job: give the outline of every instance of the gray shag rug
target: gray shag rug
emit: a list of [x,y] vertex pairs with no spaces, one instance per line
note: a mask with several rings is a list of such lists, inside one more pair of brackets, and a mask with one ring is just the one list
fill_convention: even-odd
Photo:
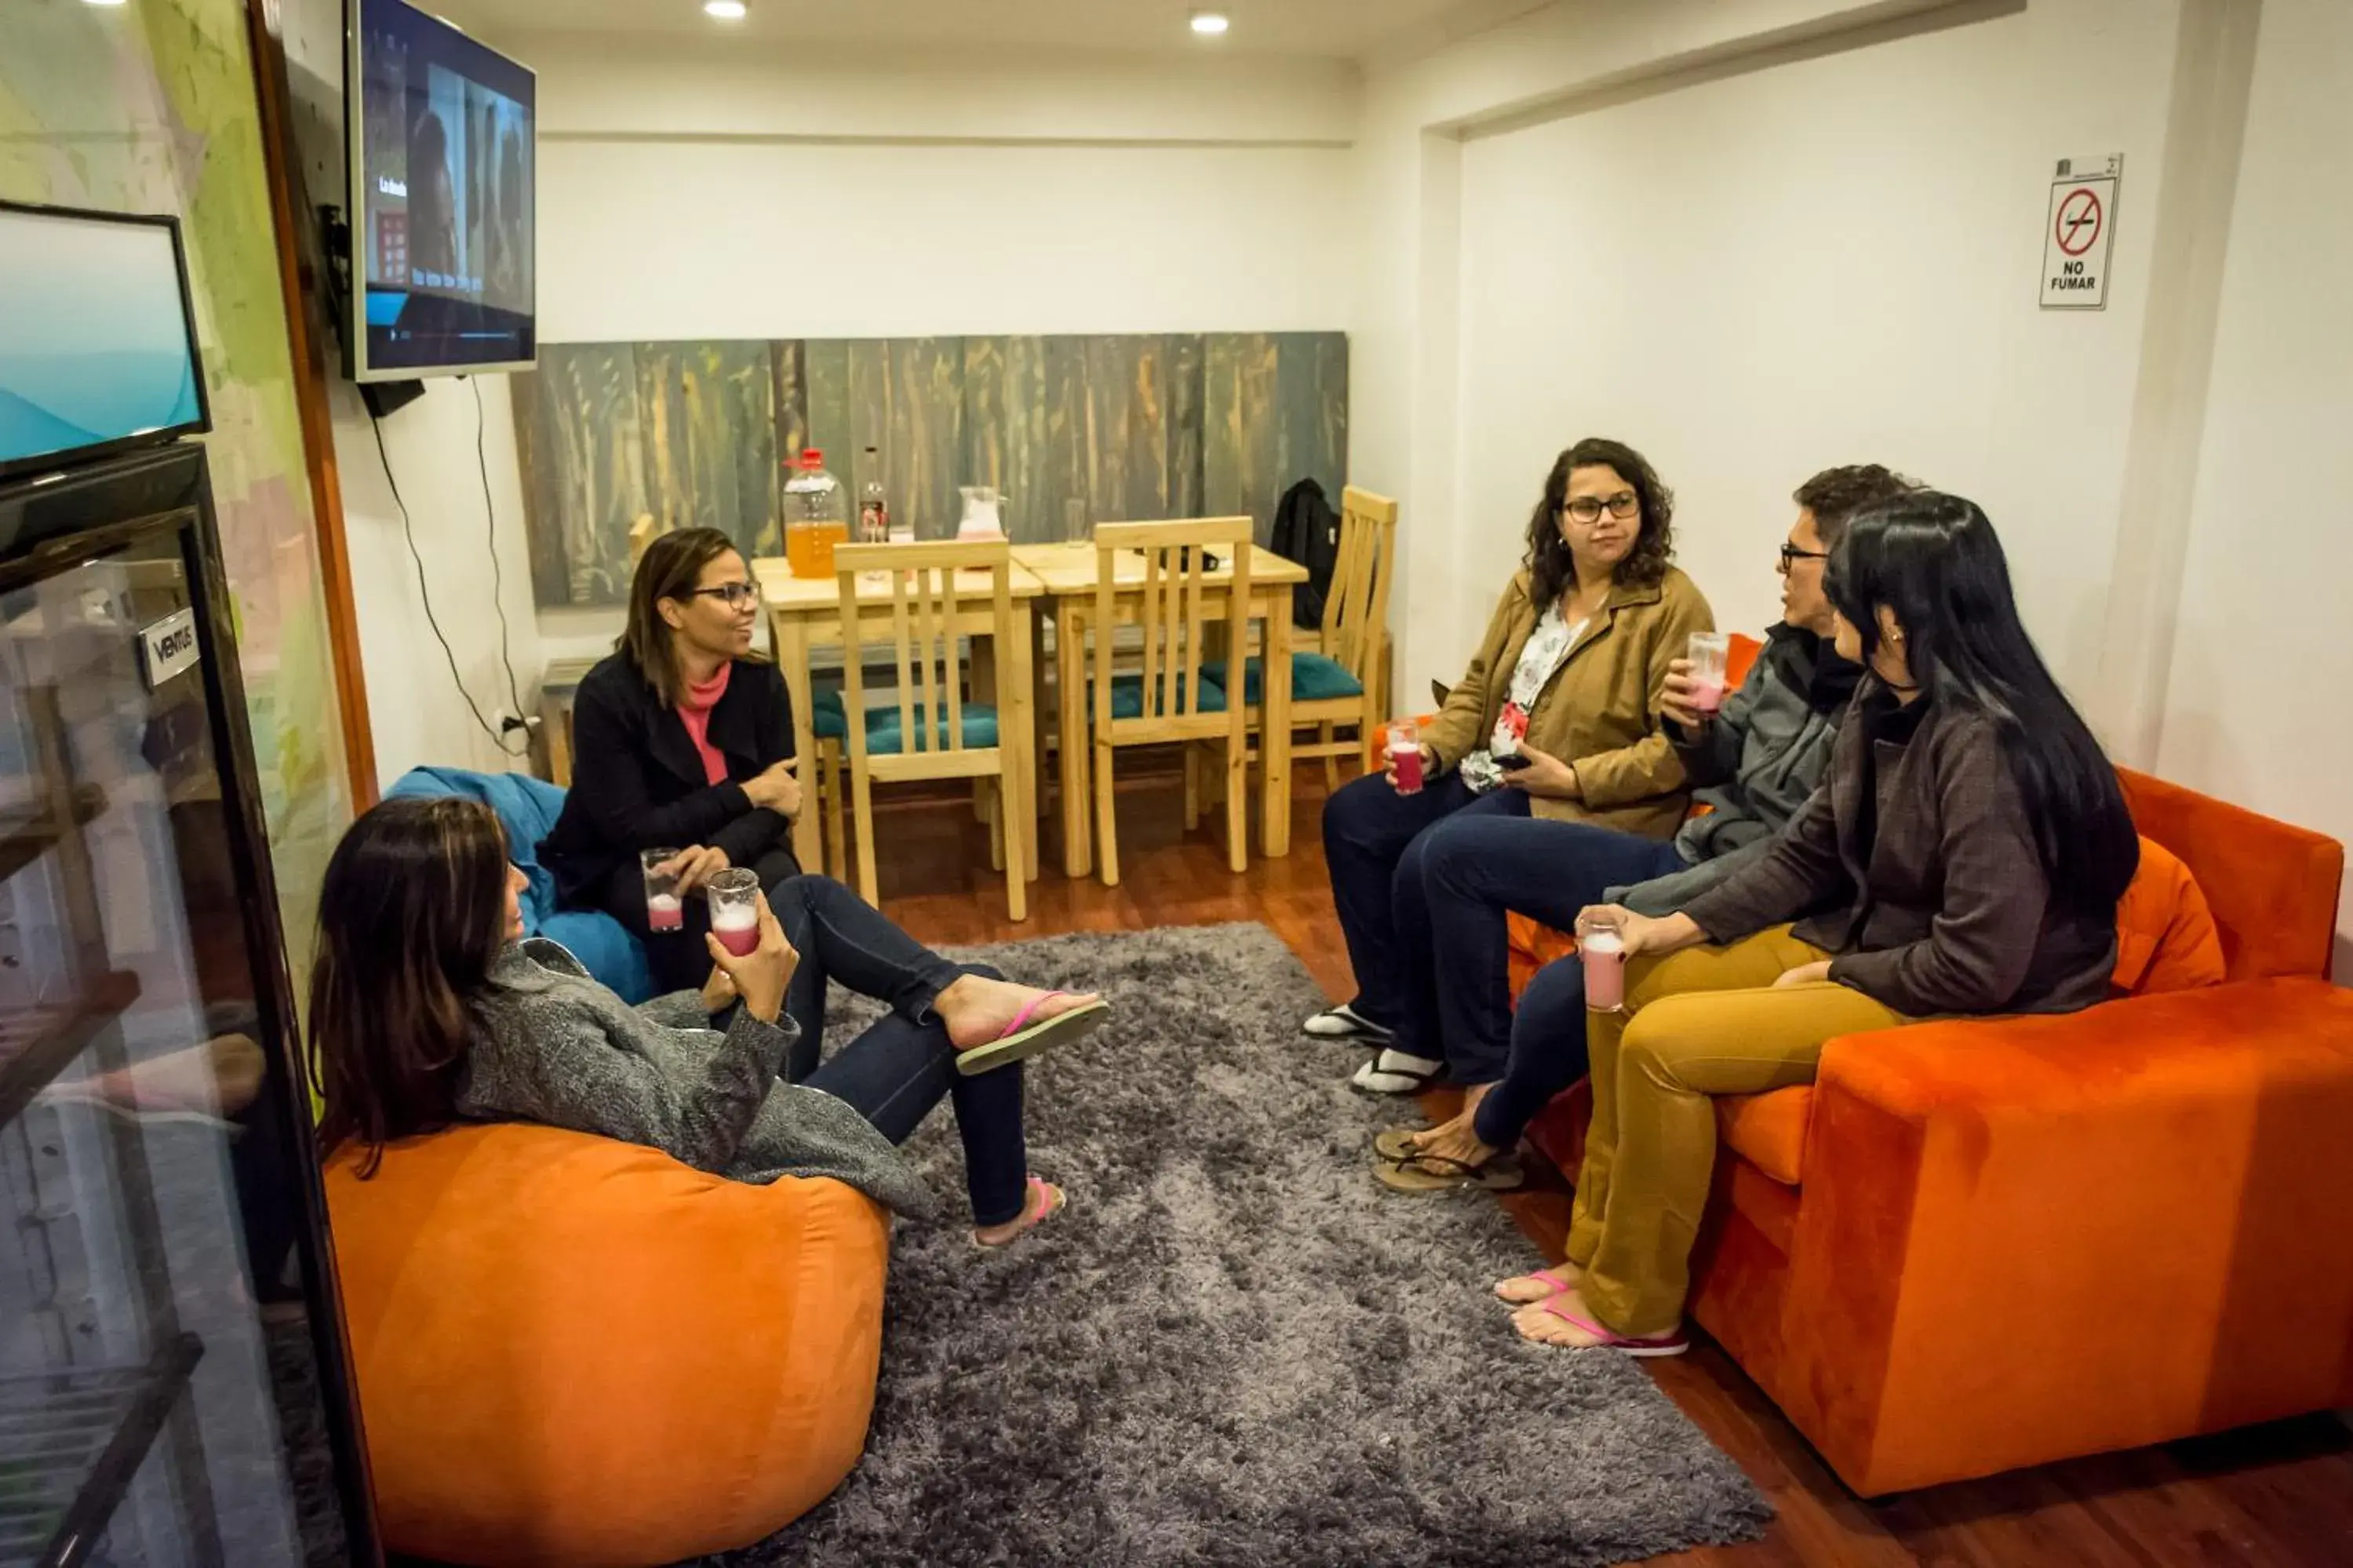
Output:
[[[1034,984],[1106,992],[1118,1016],[1088,1043],[1029,1068],[1031,1167],[1069,1190],[1071,1206],[1003,1254],[976,1251],[965,1225],[901,1225],[893,1246],[880,1390],[864,1459],[835,1495],[782,1533],[707,1568],[903,1564],[1599,1565],[1759,1536],[1771,1510],[1744,1476],[1630,1361],[1609,1352],[1547,1350],[1520,1341],[1489,1286],[1540,1261],[1507,1215],[1485,1194],[1397,1195],[1370,1179],[1367,1142],[1386,1121],[1414,1119],[1410,1103],[1373,1101],[1343,1086],[1355,1051],[1303,1038],[1298,1023],[1326,1000],[1295,957],[1263,925],[1072,935],[955,952]],[[944,1106],[910,1144],[930,1181],[963,1214],[962,1156]],[[873,1015],[871,1005],[836,993],[829,1048]]]

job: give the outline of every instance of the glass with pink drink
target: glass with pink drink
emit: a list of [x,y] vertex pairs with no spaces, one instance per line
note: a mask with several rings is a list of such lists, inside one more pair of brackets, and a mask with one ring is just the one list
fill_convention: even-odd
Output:
[[1409,720],[1391,724],[1388,729],[1387,752],[1392,765],[1394,788],[1400,795],[1417,794],[1424,787],[1423,757],[1416,722]]
[[1730,641],[1728,634],[1715,632],[1694,632],[1690,637],[1687,656],[1694,689],[1691,699],[1693,709],[1704,715],[1712,716],[1719,710],[1725,700]]
[[746,956],[757,948],[760,939],[758,905],[759,885],[755,873],[749,868],[734,868],[715,874],[707,884],[712,930],[724,948],[735,957]]
[[1621,920],[1615,913],[1595,910],[1581,914],[1577,923],[1577,936],[1585,981],[1587,1005],[1589,1010],[1607,1012],[1624,1010],[1624,942]]
[[677,931],[683,927],[682,898],[678,873],[683,852],[677,848],[650,848],[641,852],[641,865],[645,888],[649,930],[655,932]]

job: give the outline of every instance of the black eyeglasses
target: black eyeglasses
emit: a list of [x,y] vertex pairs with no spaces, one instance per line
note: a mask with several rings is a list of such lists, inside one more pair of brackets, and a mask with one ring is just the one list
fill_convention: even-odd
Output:
[[1566,501],[1562,507],[1563,513],[1577,521],[1588,524],[1598,521],[1606,506],[1611,516],[1622,520],[1635,516],[1640,509],[1640,500],[1634,491],[1627,490],[1607,498],[1580,497]]
[[1786,574],[1792,570],[1797,562],[1802,560],[1828,560],[1831,552],[1804,550],[1786,542],[1779,549],[1779,572]]
[[732,610],[760,603],[762,594],[755,583],[738,582],[711,587],[690,590],[683,597],[710,596],[720,599]]

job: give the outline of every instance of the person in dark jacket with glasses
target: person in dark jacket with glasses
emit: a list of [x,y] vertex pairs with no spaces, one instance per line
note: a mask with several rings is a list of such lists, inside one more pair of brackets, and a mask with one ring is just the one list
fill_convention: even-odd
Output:
[[659,847],[680,850],[681,889],[692,893],[721,869],[750,867],[767,889],[799,874],[790,827],[803,803],[793,763],[794,732],[786,685],[777,667],[751,649],[760,595],[733,542],[716,529],[688,529],[660,536],[648,547],[633,579],[626,627],[614,653],[593,668],[576,688],[573,717],[574,779],[558,823],[539,851],[564,905],[605,910],[646,943],[658,988],[666,991],[697,986],[708,966],[702,937],[704,900],[686,899],[682,928],[657,934],[649,929],[640,850]]
[[[802,873],[790,847],[790,826],[803,805],[786,685],[778,668],[751,647],[760,597],[744,558],[725,533],[696,527],[656,538],[634,574],[626,627],[615,652],[584,677],[574,703],[574,781],[555,828],[538,848],[564,905],[605,910],[645,942],[658,992],[704,989],[715,1011],[732,1000],[707,952],[708,900],[697,894],[714,874],[737,866],[754,870],[798,960],[786,1005],[797,1029],[783,1076],[798,1083],[818,1068],[829,982],[887,1003],[923,1030],[953,1037],[959,1051],[987,1044],[1008,1060],[1095,1026],[1106,1011],[1099,996],[1039,990],[960,967],[925,948],[837,879]],[[683,897],[679,929],[649,931],[641,854],[653,848],[671,849]]]

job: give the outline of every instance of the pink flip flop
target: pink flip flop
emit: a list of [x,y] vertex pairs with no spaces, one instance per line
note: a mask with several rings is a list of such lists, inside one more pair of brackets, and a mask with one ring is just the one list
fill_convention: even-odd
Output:
[[1033,1173],[1028,1177],[1021,1226],[1004,1240],[994,1242],[982,1241],[975,1231],[974,1246],[987,1251],[1008,1247],[1068,1205],[1067,1193]]
[[[1597,1322],[1577,1315],[1560,1306],[1558,1296],[1535,1304],[1540,1310],[1595,1336],[1598,1342],[1589,1346],[1546,1346],[1561,1349],[1609,1349],[1635,1358],[1661,1358],[1682,1355],[1689,1349],[1689,1339],[1680,1330],[1665,1335],[1640,1338],[1621,1335]],[[1530,1341],[1542,1345],[1545,1342]]]
[[1031,1019],[1039,1008],[1051,999],[1070,994],[1067,991],[1045,991],[1024,1006],[997,1040],[959,1053],[955,1064],[960,1074],[971,1076],[1029,1058],[1077,1039],[1093,1031],[1109,1016],[1109,1004],[1100,1000],[1033,1023]]

